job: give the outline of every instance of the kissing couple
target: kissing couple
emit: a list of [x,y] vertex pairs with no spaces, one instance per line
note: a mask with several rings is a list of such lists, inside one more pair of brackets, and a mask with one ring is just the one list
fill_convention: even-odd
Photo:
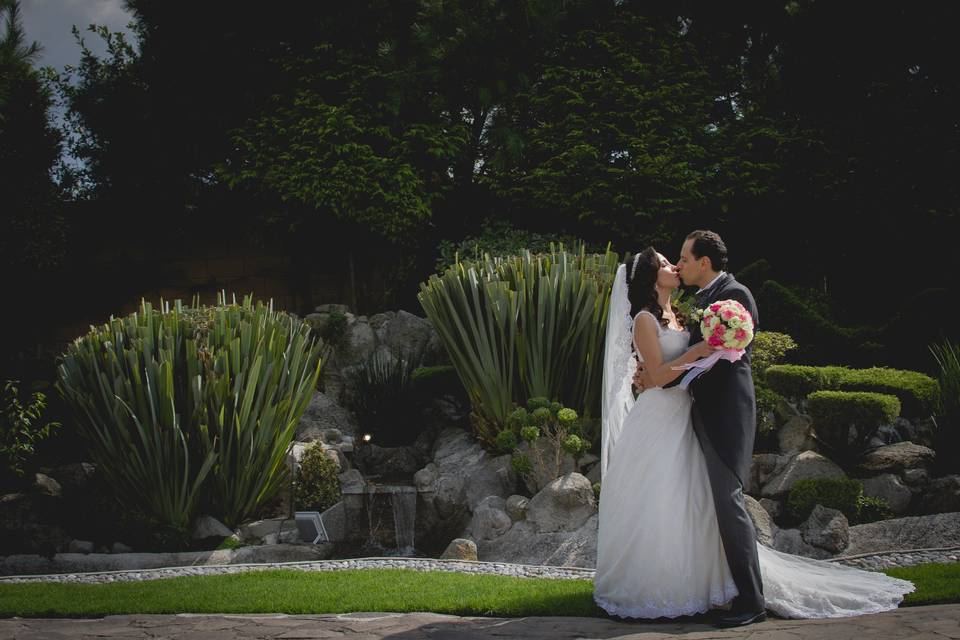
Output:
[[824,561],[783,553],[759,543],[745,504],[744,489],[751,465],[756,425],[756,401],[750,365],[751,343],[735,358],[721,359],[695,378],[682,372],[714,354],[719,348],[702,339],[700,324],[680,317],[671,305],[671,295],[681,284],[698,287],[696,307],[702,310],[732,300],[749,313],[754,330],[760,325],[752,292],[726,271],[727,248],[718,234],[700,229],[687,235],[676,266],[650,246],[618,267],[610,296],[603,368],[601,479],[594,601],[610,615],[622,618],[670,618],[710,613],[718,627],[741,626],[764,620],[768,610],[784,618],[824,618],[852,616],[895,609],[914,586],[911,582]]

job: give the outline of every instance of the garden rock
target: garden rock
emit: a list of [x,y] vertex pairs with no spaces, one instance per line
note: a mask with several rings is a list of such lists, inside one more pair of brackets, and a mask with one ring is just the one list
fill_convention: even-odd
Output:
[[74,539],[69,542],[67,546],[67,553],[74,553],[89,554],[94,552],[94,543],[91,541],[87,541]]
[[477,552],[477,544],[472,540],[464,538],[458,538],[451,541],[440,557],[442,559],[448,559],[476,561],[478,559]]
[[35,473],[32,488],[33,492],[53,497],[62,497],[62,487],[56,480],[42,473]]
[[322,439],[326,442],[334,444],[342,442],[343,434],[339,429],[335,428],[329,428],[324,430],[322,434]]
[[363,472],[367,475],[378,475],[394,477],[399,476],[412,477],[421,466],[419,451],[412,446],[382,447],[372,443],[369,443],[355,449],[353,456],[353,463]]
[[960,511],[960,475],[949,475],[931,481],[922,495],[922,509],[925,514],[937,513],[956,512]]
[[13,493],[0,496],[0,548],[3,553],[38,553],[51,556],[60,550],[65,549],[71,537],[57,524],[57,516],[61,507],[60,499],[45,494],[33,493]]
[[585,475],[592,484],[599,483],[602,481],[601,472],[601,465],[595,463],[589,470]]
[[859,525],[850,527],[850,542],[843,555],[853,555],[903,549],[922,549],[952,547],[960,546],[960,512],[898,518]]
[[323,434],[330,428],[336,428],[343,434],[355,435],[358,429],[356,418],[346,409],[338,404],[333,397],[323,392],[317,391],[313,396],[298,425],[295,440],[303,442],[321,439]]
[[778,528],[774,523],[772,518],[769,514],[758,501],[748,495],[744,495],[745,505],[754,525],[758,542],[767,546],[772,546]]
[[558,566],[596,567],[596,551],[599,515],[594,513],[576,529],[567,531],[539,532],[529,520],[518,521],[504,534],[492,540],[478,542],[478,559],[482,561]]
[[515,494],[507,498],[506,503],[506,511],[513,521],[517,521],[525,519],[529,506],[529,501],[527,497]]
[[864,455],[858,467],[867,473],[901,473],[907,469],[922,468],[929,468],[935,457],[935,452],[927,447],[910,442],[901,442],[880,447]]
[[889,473],[862,480],[864,488],[864,496],[880,498],[886,501],[892,512],[896,515],[902,515],[908,511],[913,494],[909,487],[905,486],[899,477]]
[[197,540],[202,540],[208,538],[225,538],[231,536],[233,532],[220,521],[207,514],[196,519],[192,533],[192,539]]
[[376,348],[377,344],[376,337],[373,330],[364,317],[356,319],[354,323],[349,323],[344,341],[338,350],[337,357],[338,362],[341,366],[341,372],[344,368],[358,365],[371,356]]
[[914,469],[908,469],[903,472],[902,476],[904,483],[910,487],[913,492],[918,492],[929,484],[930,479],[929,472],[924,468],[918,468]]
[[[573,456],[565,451],[561,451],[559,469],[555,471],[553,462],[556,458],[557,446],[545,436],[541,436],[531,444],[523,440],[517,447],[518,453],[527,456],[532,464],[533,471],[530,475],[523,478],[526,485],[531,493],[537,493],[555,479],[579,469]],[[536,463],[534,451],[535,449],[546,464],[542,467]]]
[[125,553],[129,553],[133,551],[131,547],[121,542],[114,542],[111,548],[111,553],[116,554]]
[[750,475],[746,489],[746,493],[753,495],[760,495],[762,487],[776,470],[783,467],[789,459],[789,457],[771,453],[753,454],[750,471]]
[[800,480],[814,478],[842,478],[846,476],[841,468],[831,461],[818,453],[811,451],[803,451],[790,458],[783,466],[778,468],[763,486],[760,493],[764,497],[781,497],[788,493],[793,486]]
[[291,529],[296,530],[295,520],[291,518],[271,518],[243,524],[238,527],[236,533],[241,540],[248,543],[254,543],[266,539],[268,535],[279,535],[285,529]]
[[785,553],[818,559],[825,559],[831,557],[832,554],[827,550],[811,545],[804,540],[799,529],[779,529],[776,534],[774,540],[773,548],[777,550]]
[[338,475],[342,494],[346,494],[365,493],[366,489],[366,481],[360,471],[354,467]]
[[92,463],[86,462],[78,462],[59,466],[50,473],[59,482],[65,493],[70,494],[77,493],[87,488],[95,474],[96,470],[96,466]]
[[492,539],[501,535],[511,527],[513,521],[506,511],[506,502],[501,496],[489,496],[480,502],[473,511],[471,522],[468,526],[466,536],[478,541]]
[[832,553],[838,553],[847,547],[849,543],[849,522],[842,512],[817,504],[807,519],[799,528],[804,541],[812,545],[826,550]]
[[816,450],[817,446],[812,436],[812,426],[810,417],[799,414],[789,419],[778,431],[778,444],[780,452],[787,455],[809,450]]
[[431,492],[435,490],[435,484],[438,478],[438,469],[434,463],[430,462],[423,468],[417,471],[414,475],[413,482],[419,492]]
[[577,472],[571,472],[553,481],[530,499],[526,521],[532,524],[536,532],[572,531],[578,528],[597,511],[595,496],[591,484],[587,478]]
[[516,475],[510,462],[510,454],[492,457],[464,430],[454,428],[441,431],[434,446],[433,463],[437,473],[434,485],[435,500],[450,507],[465,505],[471,512],[481,500],[491,495],[498,495],[505,498],[515,492]]
[[396,355],[403,353],[416,353],[423,352],[425,362],[436,362],[443,352],[438,335],[432,324],[425,318],[401,310],[396,312],[388,312],[375,315],[370,317],[370,325],[374,330],[380,344],[389,348],[390,352]]
[[774,519],[778,518],[782,512],[782,504],[780,501],[768,498],[761,498],[759,501],[760,506]]

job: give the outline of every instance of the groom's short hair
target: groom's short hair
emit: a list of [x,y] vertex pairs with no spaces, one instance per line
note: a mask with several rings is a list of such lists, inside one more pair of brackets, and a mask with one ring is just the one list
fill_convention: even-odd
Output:
[[693,240],[691,250],[694,256],[699,259],[705,256],[710,259],[713,270],[718,272],[724,270],[727,264],[727,249],[724,243],[718,234],[712,231],[706,230],[697,230],[692,232],[687,236],[686,240]]

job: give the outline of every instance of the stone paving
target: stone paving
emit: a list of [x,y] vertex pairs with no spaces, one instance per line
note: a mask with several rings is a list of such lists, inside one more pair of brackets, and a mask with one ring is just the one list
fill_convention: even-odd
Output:
[[0,639],[32,640],[36,639],[153,638],[221,640],[229,638],[250,639],[282,639],[345,638],[355,640],[469,640],[518,638],[552,640],[577,639],[636,639],[648,640],[684,638],[694,640],[723,639],[778,640],[832,639],[871,640],[939,640],[960,638],[960,604],[902,608],[894,611],[851,618],[824,620],[783,620],[774,618],[740,629],[717,629],[702,619],[666,623],[612,620],[607,618],[555,617],[494,618],[490,617],[463,617],[430,613],[388,613],[366,612],[320,615],[125,615],[94,619],[0,619]]

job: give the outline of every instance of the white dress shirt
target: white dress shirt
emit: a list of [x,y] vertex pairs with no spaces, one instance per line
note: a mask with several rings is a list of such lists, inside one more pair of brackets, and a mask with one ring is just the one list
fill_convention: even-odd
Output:
[[705,286],[699,289],[695,294],[699,294],[704,291],[708,289],[716,283],[719,278],[725,275],[725,271],[720,271],[718,275]]

